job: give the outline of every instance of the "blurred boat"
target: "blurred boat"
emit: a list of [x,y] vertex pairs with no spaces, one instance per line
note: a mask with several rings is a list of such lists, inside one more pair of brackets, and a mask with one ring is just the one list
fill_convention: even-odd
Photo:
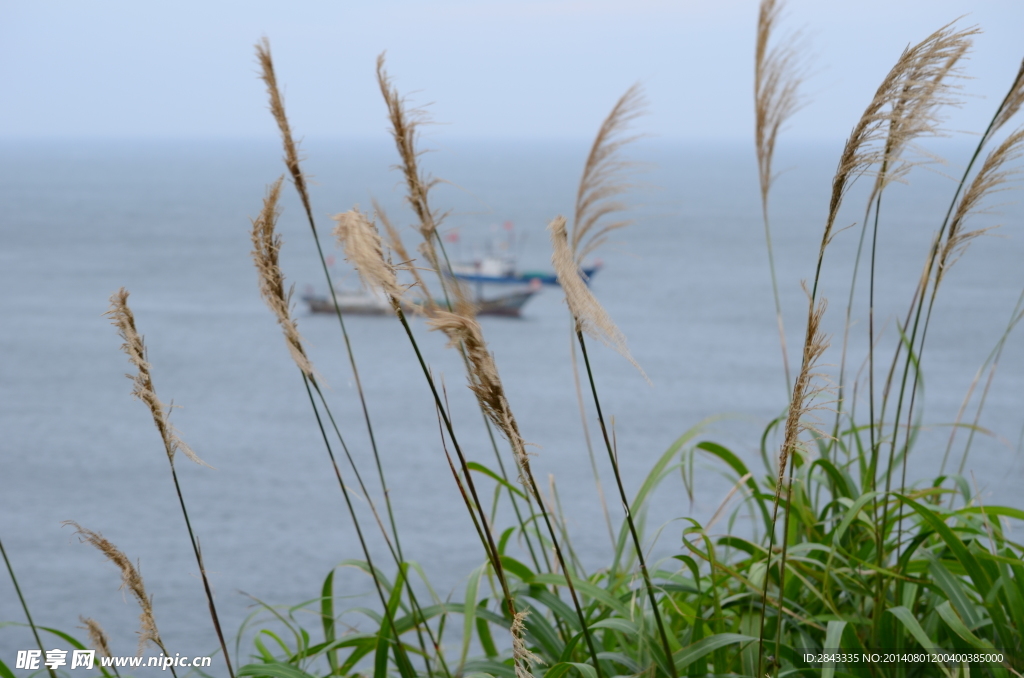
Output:
[[333,302],[328,296],[314,294],[310,288],[302,297],[312,313],[336,313],[336,307],[343,315],[383,315],[391,312],[391,306],[383,294],[374,293],[364,290],[355,290],[335,289]]
[[[557,277],[553,272],[530,270],[522,271],[518,270],[515,259],[510,257],[484,256],[471,261],[451,264],[451,274],[458,279],[475,283],[502,284],[527,284],[537,281],[544,285],[559,285]],[[602,268],[603,262],[596,260],[592,266],[581,268],[582,277],[588,285],[593,276]]]
[[[327,295],[317,295],[309,291],[301,297],[312,313],[336,313],[336,307],[343,315],[384,315],[392,313],[390,303],[382,294],[363,290],[335,290],[333,302]],[[510,317],[520,317],[523,306],[539,291],[540,283],[533,283],[529,288],[487,297],[478,294],[472,301],[476,308],[476,315],[492,315]],[[403,299],[402,306],[404,311],[415,312],[420,311],[420,304]],[[443,299],[436,302],[443,308],[447,306]]]

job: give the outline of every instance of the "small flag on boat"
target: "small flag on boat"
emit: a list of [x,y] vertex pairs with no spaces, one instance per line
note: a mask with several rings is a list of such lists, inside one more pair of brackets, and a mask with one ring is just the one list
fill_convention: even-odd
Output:
[[452,229],[445,234],[444,238],[446,242],[455,243],[459,241],[459,234],[457,229]]

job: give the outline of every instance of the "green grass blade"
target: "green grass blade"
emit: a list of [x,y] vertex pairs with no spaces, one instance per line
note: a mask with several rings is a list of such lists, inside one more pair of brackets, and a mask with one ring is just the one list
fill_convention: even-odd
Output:
[[255,678],[317,678],[297,668],[289,665],[278,663],[267,663],[265,664],[250,664],[243,666],[238,670],[237,675],[242,676],[251,676]]
[[766,529],[770,529],[771,523],[770,512],[756,481],[742,460],[736,455],[725,447],[710,441],[703,441],[695,446],[722,460],[736,473],[738,478],[750,475],[746,482],[761,512]]
[[467,678],[470,676],[492,676],[496,678],[517,678],[513,667],[493,660],[472,660],[465,663],[463,675]]
[[467,583],[465,598],[463,606],[463,637],[459,665],[464,666],[467,660],[471,641],[473,637],[473,631],[477,609],[479,582],[487,565],[481,565],[472,572]]
[[[578,592],[602,604],[626,618],[630,617],[630,611],[628,605],[605,589],[598,586],[589,581],[573,576],[571,581]],[[552,585],[565,585],[565,576],[558,574],[539,574],[532,578],[533,583]]]
[[[335,641],[335,624],[333,602],[333,585],[334,569],[332,569],[327,576],[322,587],[321,596],[321,618],[325,642],[329,644]],[[327,659],[332,672],[335,673],[338,667],[338,660],[336,652],[332,650],[327,653]]]
[[521,489],[516,487],[493,471],[482,464],[475,462],[468,462],[467,467],[471,470],[484,474],[509,491],[520,497],[521,499],[526,500],[526,495]]
[[639,633],[639,628],[637,624],[631,620],[613,617],[595,622],[589,625],[591,629],[611,629],[621,632],[629,637],[636,637]]
[[528,596],[545,606],[559,619],[571,627],[572,631],[577,633],[582,631],[578,615],[568,604],[545,588],[537,587],[531,587]]
[[[477,636],[484,651],[488,659],[493,659],[497,657],[498,651],[494,643],[489,624],[483,617],[477,616],[476,622]],[[486,606],[486,601],[481,601],[478,607],[483,608]]]
[[673,659],[678,670],[684,669],[694,662],[717,650],[736,644],[745,643],[758,643],[757,637],[734,633],[722,633],[706,637],[675,653]]
[[551,667],[544,675],[544,678],[561,678],[574,668],[585,678],[597,678],[597,673],[592,665],[574,662],[559,662]]
[[929,637],[911,611],[904,606],[896,606],[887,609],[887,611],[895,616],[904,626],[921,646],[924,650],[929,651],[937,648],[938,644]]
[[964,589],[962,581],[952,575],[937,557],[926,551],[930,561],[929,566],[929,572],[936,583],[946,595],[948,603],[952,604],[960,618],[964,620],[970,628],[976,628],[979,622],[975,609]]
[[[826,652],[838,651],[841,647],[841,641],[847,622],[834,620],[828,622],[827,626],[825,639],[823,645],[823,650]],[[836,670],[835,662],[829,662],[824,664],[822,669],[821,678],[834,678]]]

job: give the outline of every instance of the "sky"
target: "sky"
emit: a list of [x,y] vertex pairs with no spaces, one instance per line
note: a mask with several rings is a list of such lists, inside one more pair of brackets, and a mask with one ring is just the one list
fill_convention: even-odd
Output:
[[[373,2],[232,0],[178,0],[172,3],[117,0],[0,0],[0,139],[77,138],[249,138],[275,135],[253,56],[253,44],[264,35],[269,38],[293,127],[303,137],[372,137],[386,134],[385,112],[374,78],[375,57],[384,51],[395,85],[439,125],[430,132],[454,138],[589,138],[622,92],[637,81],[645,87],[649,113],[639,126],[642,132],[666,139],[738,139],[751,137],[753,47],[757,0],[377,0]],[[804,88],[807,104],[793,119],[786,133],[791,139],[843,139],[902,50],[955,18],[981,27],[963,84],[967,103],[946,125],[954,129],[981,129],[1024,58],[1024,3],[1019,0],[790,0],[779,30],[801,32],[810,75]]]

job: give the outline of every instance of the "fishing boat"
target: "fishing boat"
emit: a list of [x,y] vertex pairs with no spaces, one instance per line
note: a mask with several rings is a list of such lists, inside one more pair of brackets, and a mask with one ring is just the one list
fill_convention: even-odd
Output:
[[[484,284],[513,285],[532,284],[536,282],[542,285],[559,286],[556,274],[552,271],[538,270],[522,270],[518,268],[515,252],[521,249],[526,237],[516,235],[514,224],[507,220],[499,231],[496,225],[492,226],[492,235],[481,252],[478,248],[473,257],[451,262],[448,274],[458,279],[479,285]],[[604,262],[597,260],[591,265],[580,268],[583,279],[588,285],[593,276],[602,268]],[[459,228],[455,228],[447,232],[444,236],[445,241],[459,248],[460,240]],[[500,230],[505,232],[504,239],[499,236]]]
[[[559,285],[556,274],[548,271],[528,270],[518,270],[515,259],[487,256],[467,262],[460,262],[451,264],[451,275],[466,282],[497,284],[527,284],[537,281],[541,284],[555,286]],[[592,277],[603,267],[603,262],[598,260],[588,267],[582,267],[580,271],[584,280],[588,285]]]
[[[363,290],[335,290],[334,300],[325,295],[318,295],[309,291],[301,297],[312,313],[336,313],[335,302],[342,315],[384,315],[392,313],[390,302],[380,293]],[[539,291],[540,283],[535,283],[527,288],[491,296],[477,295],[472,301],[477,315],[489,315],[511,317],[520,317],[523,306]],[[402,309],[407,312],[416,312],[420,310],[421,305],[413,300],[402,300]],[[437,304],[443,308],[449,306],[442,300],[437,300]]]

